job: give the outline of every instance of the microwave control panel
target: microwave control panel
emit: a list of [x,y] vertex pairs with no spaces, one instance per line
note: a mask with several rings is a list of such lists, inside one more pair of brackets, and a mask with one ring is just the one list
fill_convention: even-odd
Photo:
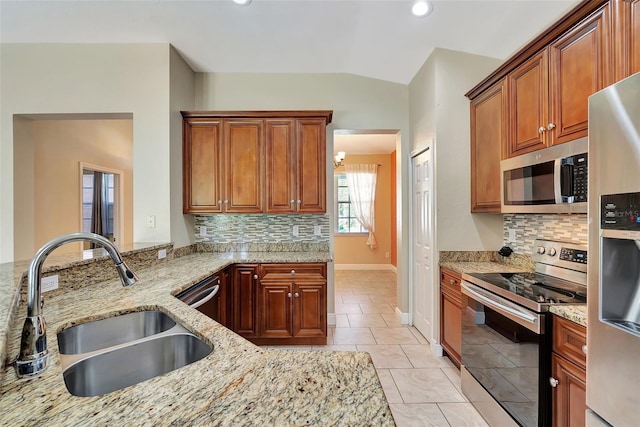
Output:
[[587,202],[588,174],[588,164],[587,153],[584,154],[573,156],[574,177],[574,195],[575,197],[574,202]]
[[601,229],[628,230],[640,231],[640,193],[625,193],[621,194],[601,195]]

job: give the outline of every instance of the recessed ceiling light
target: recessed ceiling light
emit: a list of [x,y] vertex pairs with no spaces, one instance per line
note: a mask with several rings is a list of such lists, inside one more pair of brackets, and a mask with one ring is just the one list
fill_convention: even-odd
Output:
[[430,2],[429,2],[425,0],[418,0],[416,1],[415,1],[412,7],[412,13],[416,16],[425,16],[430,14],[433,8]]
[[232,0],[237,4],[242,6],[246,6],[250,4],[251,2],[251,0]]

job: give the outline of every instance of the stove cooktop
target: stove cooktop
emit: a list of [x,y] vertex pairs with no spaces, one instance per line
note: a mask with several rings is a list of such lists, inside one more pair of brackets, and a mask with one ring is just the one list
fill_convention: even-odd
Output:
[[465,280],[501,295],[506,298],[538,312],[548,311],[549,306],[557,304],[586,304],[587,287],[580,284],[540,273],[470,273],[462,276],[467,276]]

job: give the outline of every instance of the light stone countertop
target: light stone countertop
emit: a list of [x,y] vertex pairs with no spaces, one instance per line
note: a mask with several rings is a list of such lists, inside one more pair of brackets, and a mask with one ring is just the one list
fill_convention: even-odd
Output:
[[587,305],[585,304],[583,305],[554,305],[550,307],[549,311],[554,314],[571,321],[582,326],[587,327]]
[[[246,262],[324,262],[332,260],[329,253],[295,253],[214,253],[189,255],[137,272],[140,280],[133,286],[124,289],[117,279],[45,297],[44,313],[48,328],[49,368],[41,377],[28,380],[17,380],[13,367],[7,367],[0,383],[0,424],[16,426],[48,423],[54,425],[360,425],[395,425],[390,410],[369,354],[361,352],[300,351],[261,349],[171,296],[212,272],[216,272],[233,263]],[[204,359],[169,373],[118,391],[95,397],[74,397],[65,388],[61,370],[56,332],[75,323],[80,323],[140,309],[157,309],[166,313],[213,347],[214,351]],[[26,309],[22,304],[9,331],[7,354],[18,354],[19,338]]]
[[448,261],[446,262],[441,262],[440,267],[449,269],[459,273],[514,273],[531,271],[524,266],[505,264],[496,262],[484,261],[476,262],[478,261]]

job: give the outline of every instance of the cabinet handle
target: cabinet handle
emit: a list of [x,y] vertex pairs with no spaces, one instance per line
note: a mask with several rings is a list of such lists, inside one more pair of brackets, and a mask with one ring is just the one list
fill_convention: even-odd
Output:
[[552,377],[550,377],[549,380],[550,385],[554,388],[558,386],[559,382],[558,380]]
[[293,268],[291,271],[291,275],[295,275],[296,273],[296,272]]
[[299,293],[297,291],[295,294],[294,292],[294,297],[298,298],[299,297]]
[[257,280],[259,277],[257,274],[254,274],[253,279]]
[[287,295],[288,298],[291,298],[292,297],[292,293],[290,291]]
[[556,127],[555,124],[551,123],[549,123],[547,127],[547,128],[550,132],[552,130]]
[[581,347],[581,348],[584,354],[586,355],[587,353],[587,346],[586,344]]
[[543,126],[541,126],[538,130],[540,134],[541,134],[546,131],[546,128]]

